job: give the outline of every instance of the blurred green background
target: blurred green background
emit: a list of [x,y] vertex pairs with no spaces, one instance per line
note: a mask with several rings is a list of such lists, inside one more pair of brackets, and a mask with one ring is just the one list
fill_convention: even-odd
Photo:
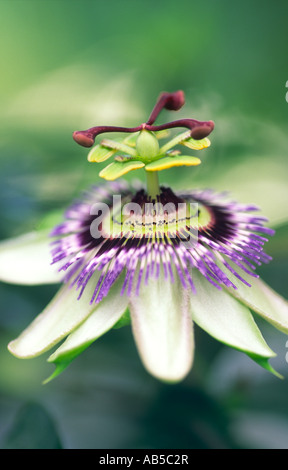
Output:
[[[169,0],[123,1],[69,0],[0,0],[1,73],[0,78],[0,153],[1,163],[0,182],[1,240],[32,230],[48,212],[65,207],[84,188],[98,181],[98,167],[87,162],[87,151],[74,143],[71,132],[100,124],[109,124],[133,126],[146,120],[160,92],[184,89],[187,105],[176,116],[216,121],[215,130],[211,136],[212,146],[205,152],[201,166],[190,170],[178,168],[165,172],[160,179],[176,188],[210,187],[227,191],[241,201],[259,204],[272,223],[280,227],[266,249],[275,260],[258,271],[272,287],[288,298],[287,200],[288,155],[286,84],[288,79],[287,42],[288,3],[283,0],[273,3],[268,0],[217,1]],[[288,448],[288,366],[285,360],[287,349],[285,335],[256,319],[268,343],[278,355],[271,363],[286,379],[280,380],[263,370],[243,354],[223,346],[196,327],[196,358],[193,370],[180,385],[165,385],[148,375],[140,362],[129,327],[111,331],[88,349],[56,380],[44,386],[40,383],[52,372],[44,357],[27,361],[16,359],[7,352],[6,345],[45,307],[59,286],[22,287],[2,283],[0,287],[1,299],[0,326],[0,448],[208,448]],[[159,120],[174,119],[173,114],[165,111]]]

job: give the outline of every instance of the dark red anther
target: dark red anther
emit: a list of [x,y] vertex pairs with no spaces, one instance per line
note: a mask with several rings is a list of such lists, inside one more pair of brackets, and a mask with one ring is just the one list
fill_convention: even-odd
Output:
[[200,140],[206,137],[213,131],[214,127],[214,122],[212,121],[206,121],[208,122],[203,122],[201,125],[197,126],[194,127],[191,132],[191,137],[196,140]]
[[75,142],[82,146],[87,147],[92,147],[94,143],[95,139],[95,137],[84,131],[75,131],[73,134],[73,138]]

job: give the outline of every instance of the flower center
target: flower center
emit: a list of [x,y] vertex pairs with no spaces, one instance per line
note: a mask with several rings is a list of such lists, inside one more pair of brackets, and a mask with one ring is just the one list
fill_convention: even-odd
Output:
[[[161,187],[158,195],[154,198],[144,189],[137,192],[133,198],[129,196],[113,196],[113,202],[109,209],[104,217],[100,216],[101,224],[97,218],[93,221],[90,228],[90,232],[93,238],[100,238],[120,239],[131,239],[148,238],[153,240],[162,239],[171,240],[179,237],[184,240],[191,237],[191,233],[196,240],[198,234],[198,228],[208,227],[213,218],[208,209],[201,203],[181,198],[174,194],[171,189]],[[95,227],[101,230],[93,231],[93,223]]]

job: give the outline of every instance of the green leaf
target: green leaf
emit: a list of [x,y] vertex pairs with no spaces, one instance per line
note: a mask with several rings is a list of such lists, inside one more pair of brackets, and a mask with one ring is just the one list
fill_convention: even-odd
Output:
[[91,343],[88,344],[85,344],[82,348],[78,348],[80,349],[74,351],[74,354],[71,354],[69,358],[67,360],[60,362],[55,363],[55,368],[52,374],[41,383],[45,385],[53,380],[57,377],[70,365],[72,361],[86,349]]
[[248,353],[247,355],[258,364],[269,372],[270,372],[277,377],[281,379],[285,378],[284,377],[274,369],[268,361],[267,358],[263,358],[263,357]]
[[191,312],[193,320],[204,330],[213,337],[222,342],[247,354],[262,366],[270,370],[273,370],[268,363],[268,359],[276,355],[266,343],[254,320],[252,315],[247,307],[223,290],[219,290],[213,286],[199,273],[196,272],[192,275],[196,290],[196,294],[191,296],[190,300]]
[[201,160],[195,157],[191,156],[180,155],[177,155],[173,156],[165,157],[150,163],[145,166],[145,170],[148,171],[160,171],[166,169],[167,169],[178,166],[193,166],[201,164]]
[[17,237],[5,241],[0,243],[0,280],[10,283],[29,285],[59,283],[63,277],[63,273],[59,273],[57,268],[51,265],[51,251],[49,233],[46,229],[33,232]]
[[103,169],[99,174],[99,176],[107,180],[112,181],[126,174],[132,170],[134,170],[142,168],[145,166],[144,163],[137,161],[118,162],[115,161]]

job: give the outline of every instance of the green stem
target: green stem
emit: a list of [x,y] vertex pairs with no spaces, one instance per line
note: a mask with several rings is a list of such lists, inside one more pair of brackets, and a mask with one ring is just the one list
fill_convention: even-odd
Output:
[[146,171],[147,191],[148,195],[152,198],[150,199],[156,199],[156,196],[160,194],[160,189],[159,184],[158,173],[157,171],[153,172],[154,171],[150,172]]

